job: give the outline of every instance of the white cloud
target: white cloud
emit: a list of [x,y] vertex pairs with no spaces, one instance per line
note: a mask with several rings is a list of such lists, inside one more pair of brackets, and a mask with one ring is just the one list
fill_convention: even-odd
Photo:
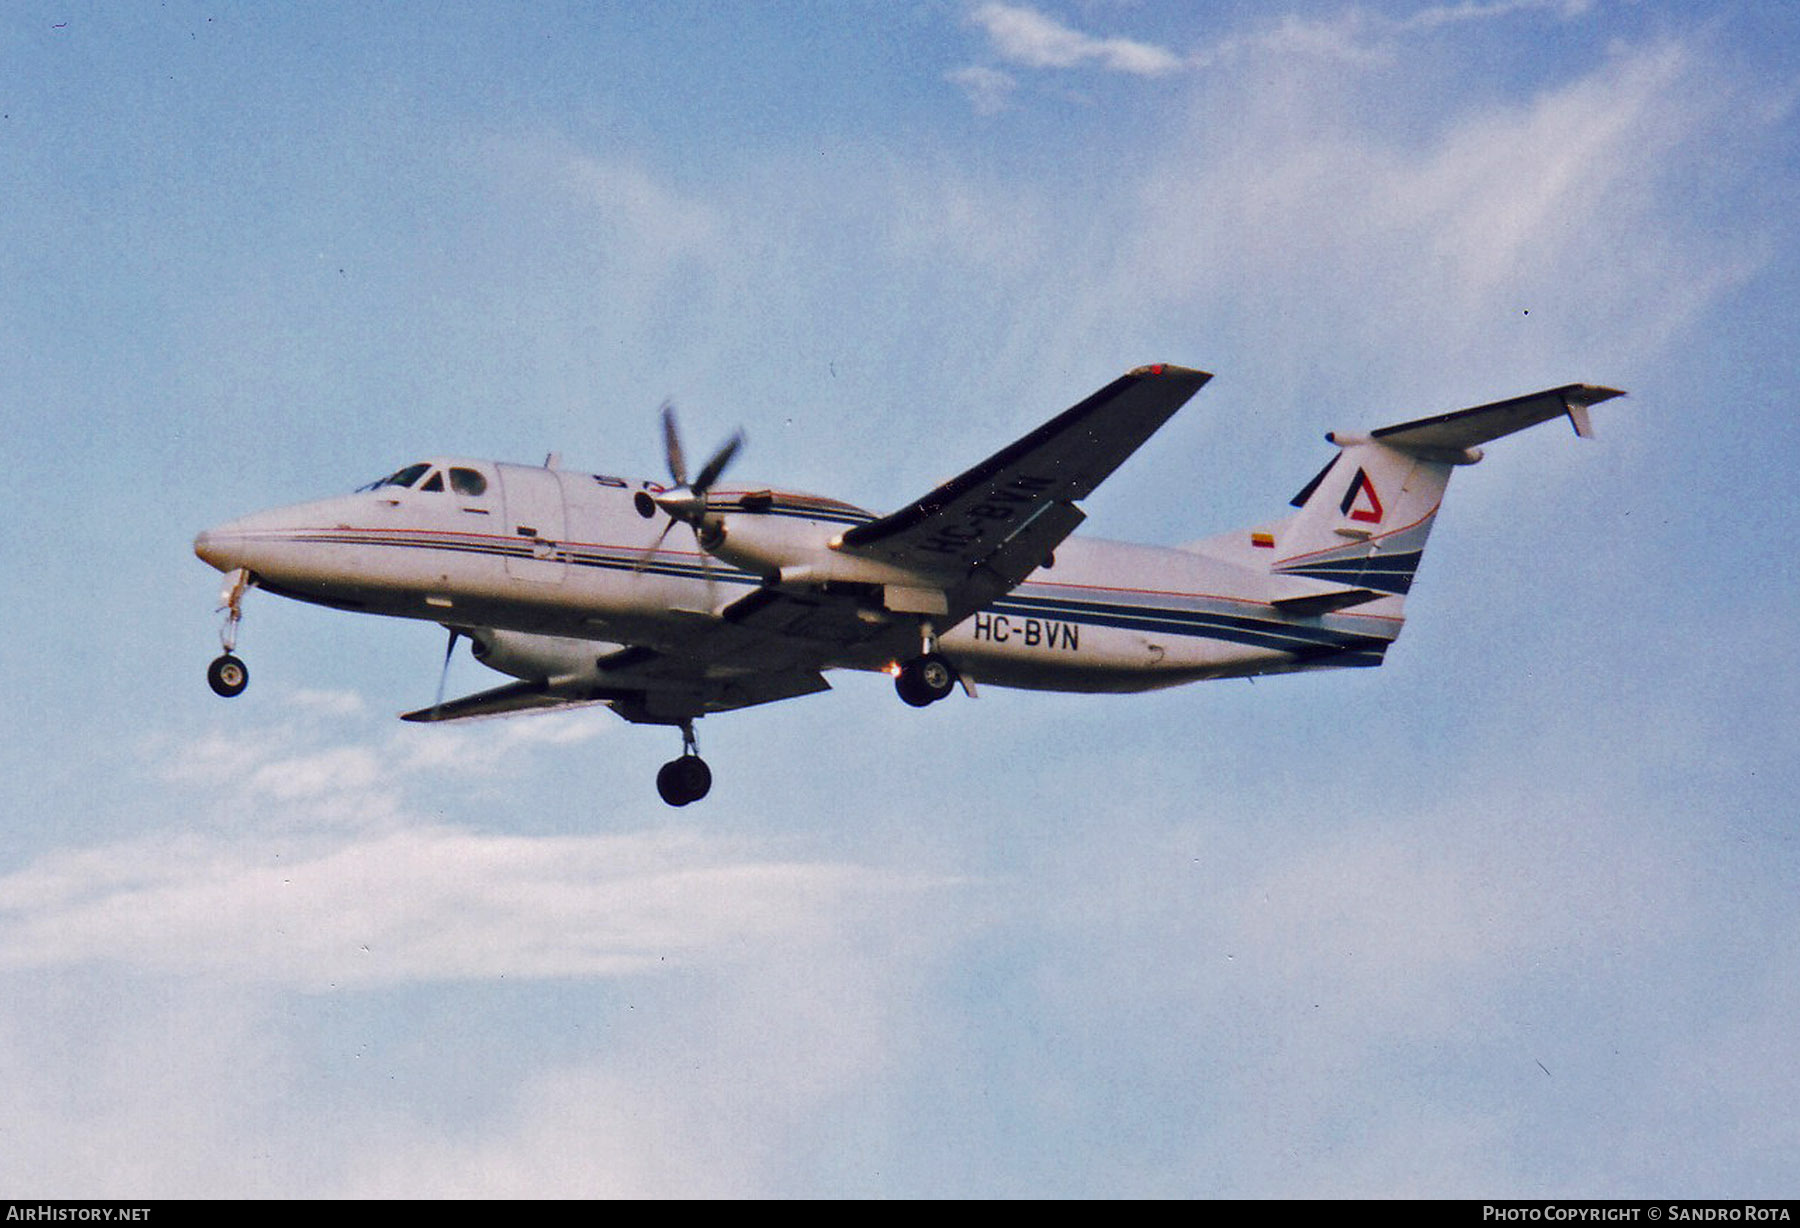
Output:
[[[942,878],[771,848],[768,843],[667,822],[641,832],[539,836],[481,832],[420,819],[447,783],[510,785],[617,722],[605,712],[443,729],[395,728],[345,712],[146,746],[144,806],[163,816],[150,836],[49,853],[0,878],[0,977],[9,986],[0,1020],[0,1076],[32,1138],[0,1156],[0,1174],[73,1195],[312,1191],[651,1194],[769,1190],[777,1143],[906,1049],[894,1039],[893,979],[930,949],[934,903],[956,888]],[[573,1054],[499,1053],[518,1042],[496,1019],[530,985],[552,1002],[573,991],[620,1005],[616,1029],[571,1017],[559,1029],[593,1027]],[[485,1061],[511,1063],[479,1110],[457,1102],[453,1129],[419,1106],[479,1080],[434,1050],[468,1030]],[[414,1003],[467,994],[482,1013],[414,1041],[417,1019],[394,1025],[390,994]],[[347,1054],[314,1051],[336,1017],[381,1016]],[[430,1073],[394,1076],[395,1054],[417,1043]],[[319,1097],[333,1100],[332,1128],[320,1132]],[[626,1029],[636,1003],[647,1030]]]
[[676,833],[638,836],[498,837],[451,829],[418,827],[297,853],[267,842],[200,838],[125,843],[50,857],[0,880],[0,969],[101,964],[318,987],[440,979],[603,976],[686,962],[699,954],[720,959],[775,937],[799,941],[828,931],[844,909],[861,910],[875,897],[920,887],[854,866],[773,861],[731,846]]
[[177,834],[55,853],[0,879],[0,970],[97,964],[313,987],[494,976],[555,977],[616,974],[701,955],[727,957],[742,944],[822,933],[875,898],[924,886],[852,865],[774,859],[731,843],[669,831],[634,836],[502,837],[425,822],[415,796],[437,811],[446,780],[530,772],[533,744],[565,753],[568,742],[594,736],[610,714],[485,723],[478,729],[406,729],[350,745],[321,741],[318,727],[278,726],[204,735],[183,750],[155,742],[148,753],[159,775],[208,799],[216,814]]
[[[1293,353],[1264,349],[1265,366],[1301,369],[1333,360],[1319,348],[1322,338],[1351,352],[1418,357],[1468,354],[1507,380],[1627,379],[1627,366],[1652,354],[1765,262],[1769,239],[1755,230],[1691,224],[1692,183],[1706,181],[1723,148],[1751,146],[1776,128],[1761,118],[1749,125],[1703,57],[1675,43],[1620,50],[1588,73],[1516,102],[1463,111],[1423,131],[1411,122],[1392,131],[1347,121],[1346,110],[1382,106],[1387,85],[1354,67],[1335,74],[1287,67],[1270,77],[1228,130],[1220,130],[1208,101],[1196,102],[1191,132],[1153,171],[1140,194],[1144,212],[1129,232],[1135,249],[1105,310],[1175,311],[1211,299],[1235,326],[1252,320],[1265,345],[1293,340]],[[1358,397],[1419,393],[1365,386]],[[1424,395],[1467,396],[1466,383]]]
[[[636,835],[493,835],[423,816],[486,820],[496,803],[471,786],[490,783],[501,797],[539,767],[537,749],[558,757],[617,723],[611,714],[586,712],[458,728],[396,728],[348,718],[244,727],[230,734],[210,732],[181,747],[165,737],[146,745],[144,769],[184,794],[185,821],[157,835],[50,853],[0,878],[0,971],[94,966],[309,988],[468,979],[607,976],[699,961],[728,961],[762,945],[814,941],[933,884],[837,860],[776,856],[741,842],[667,827]],[[501,799],[501,815],[519,803]]]
[[973,65],[946,74],[946,79],[961,87],[978,113],[986,115],[997,113],[1005,108],[1017,88],[1017,80],[1005,72],[987,66]]
[[1119,37],[1103,38],[1083,34],[1028,6],[987,2],[971,13],[971,19],[986,31],[997,54],[1006,61],[1033,68],[1072,68],[1091,64],[1107,70],[1142,76],[1158,76],[1182,67],[1182,58],[1157,45]]
[[1393,16],[1353,5],[1319,18],[1284,13],[1259,31],[1228,37],[1189,56],[1190,65],[1215,66],[1239,56],[1264,53],[1317,61],[1372,67],[1390,65],[1402,54],[1406,37],[1460,24],[1495,20],[1535,12],[1572,20],[1586,14],[1591,7],[1589,0],[1498,0],[1492,3],[1470,2],[1430,6],[1404,16]]
[[351,693],[301,692],[286,696],[287,718],[274,722],[209,730],[182,741],[160,735],[146,739],[141,756],[160,780],[197,791],[189,816],[209,816],[215,830],[279,831],[309,839],[323,832],[391,830],[417,820],[420,811],[405,800],[412,792],[438,790],[446,782],[496,778],[519,767],[522,755],[536,747],[564,748],[609,734],[620,722],[604,709],[529,714],[516,718],[438,725],[403,725]]
[[[853,867],[773,861],[727,842],[670,831],[633,837],[536,841],[427,829],[268,869],[218,841],[188,840],[160,855],[151,840],[40,864],[0,882],[0,1073],[12,1111],[33,1128],[0,1153],[0,1177],[71,1195],[339,1192],[365,1196],[769,1193],[818,1117],[908,1053],[908,966],[931,959],[932,894]],[[542,1005],[556,1016],[520,1029],[516,1012]]]
[[[1186,69],[1216,66],[1237,57],[1260,54],[1371,67],[1390,65],[1401,53],[1405,37],[1461,24],[1492,21],[1529,13],[1545,13],[1567,21],[1587,14],[1592,0],[1466,0],[1462,3],[1428,6],[1401,17],[1350,5],[1322,18],[1283,13],[1253,32],[1229,36],[1192,53],[1178,54],[1157,44],[1119,37],[1099,37],[1083,33],[1031,6],[986,2],[973,10],[969,19],[987,33],[993,53],[1005,62],[1032,69],[1070,69],[1090,66],[1130,75],[1160,76]],[[979,111],[990,112],[1004,106],[1017,84],[1011,77],[991,69],[972,67],[948,74],[948,79],[964,88]]]
[[[603,1055],[536,1068],[511,1089],[505,1104],[473,1130],[450,1130],[402,1121],[354,1159],[341,1192],[350,1196],[777,1196],[797,1190],[851,1192],[887,1189],[882,1143],[862,1151],[859,1140],[887,1136],[884,1105],[893,1083],[918,1060],[923,1017],[941,1005],[923,982],[943,954],[944,918],[904,907],[892,916],[838,917],[829,932],[745,935],[742,961],[715,977],[670,976],[629,982],[628,1019],[612,1027]],[[832,1173],[800,1175],[821,1151],[836,1154]]]
[[1460,3],[1429,6],[1404,17],[1393,19],[1398,28],[1431,28],[1459,23],[1504,17],[1523,12],[1550,12],[1569,20],[1584,15],[1593,8],[1593,0],[1494,0],[1484,3],[1479,0],[1464,0]]
[[1290,14],[1283,15],[1270,26],[1254,33],[1231,37],[1194,54],[1192,63],[1207,68],[1250,53],[1378,68],[1389,65],[1394,57],[1390,28],[1382,28],[1378,34],[1371,30],[1370,16],[1358,9],[1349,9],[1327,18],[1304,18]]
[[300,689],[291,693],[291,702],[301,709],[327,717],[346,717],[363,715],[366,706],[361,695],[351,691],[333,690]]

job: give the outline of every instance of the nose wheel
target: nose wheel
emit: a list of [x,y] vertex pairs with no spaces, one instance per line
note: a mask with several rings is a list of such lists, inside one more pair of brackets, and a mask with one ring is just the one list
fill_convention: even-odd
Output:
[[248,671],[244,663],[234,655],[226,653],[211,662],[207,671],[207,680],[212,690],[219,696],[228,698],[237,696],[247,687]]
[[697,742],[691,720],[682,723],[683,741],[683,754],[663,765],[657,775],[657,789],[663,801],[673,807],[682,807],[704,798],[710,790],[713,777],[708,766],[697,752]]

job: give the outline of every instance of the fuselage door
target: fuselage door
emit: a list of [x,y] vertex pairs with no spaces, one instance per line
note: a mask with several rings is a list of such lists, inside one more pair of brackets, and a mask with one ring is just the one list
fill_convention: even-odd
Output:
[[505,512],[503,520],[504,531],[513,548],[506,553],[506,570],[517,579],[545,583],[561,583],[567,567],[561,552],[565,530],[565,516],[560,473],[551,469],[508,465],[500,467]]

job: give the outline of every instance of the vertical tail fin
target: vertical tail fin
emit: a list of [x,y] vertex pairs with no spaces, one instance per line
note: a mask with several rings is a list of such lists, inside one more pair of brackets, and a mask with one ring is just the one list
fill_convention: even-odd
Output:
[[1328,437],[1342,450],[1293,501],[1300,511],[1252,537],[1255,544],[1269,543],[1271,572],[1400,596],[1409,591],[1453,465],[1447,459],[1425,459],[1396,449],[1367,436],[1346,436],[1334,433]]
[[1364,435],[1333,432],[1326,437],[1341,450],[1292,501],[1298,512],[1249,530],[1247,546],[1243,534],[1228,534],[1195,547],[1285,576],[1342,588],[1317,588],[1274,601],[1294,614],[1317,614],[1407,593],[1413,583],[1434,519],[1454,467],[1480,461],[1481,444],[1566,414],[1579,436],[1592,437],[1588,407],[1624,394],[1606,387],[1573,384],[1504,401],[1384,427]]

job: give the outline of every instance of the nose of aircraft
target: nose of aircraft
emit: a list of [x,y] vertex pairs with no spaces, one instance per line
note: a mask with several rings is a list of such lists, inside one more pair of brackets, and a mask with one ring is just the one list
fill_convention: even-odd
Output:
[[194,551],[198,557],[224,573],[241,567],[256,570],[273,562],[272,549],[277,549],[285,536],[314,522],[313,511],[316,505],[300,505],[254,513],[202,530],[194,540]]
[[290,564],[305,550],[305,537],[316,530],[332,526],[347,528],[368,511],[367,496],[343,496],[258,511],[205,529],[194,538],[195,555],[224,573],[243,567],[261,574],[271,569],[278,570]]
[[194,540],[194,550],[197,556],[220,571],[230,571],[238,565],[234,560],[232,541],[235,535],[228,532],[226,526],[201,531]]
[[319,504],[306,504],[257,512],[205,529],[194,538],[194,549],[197,556],[221,571],[227,572],[241,567],[255,569],[267,562],[270,548],[289,532],[317,522]]

